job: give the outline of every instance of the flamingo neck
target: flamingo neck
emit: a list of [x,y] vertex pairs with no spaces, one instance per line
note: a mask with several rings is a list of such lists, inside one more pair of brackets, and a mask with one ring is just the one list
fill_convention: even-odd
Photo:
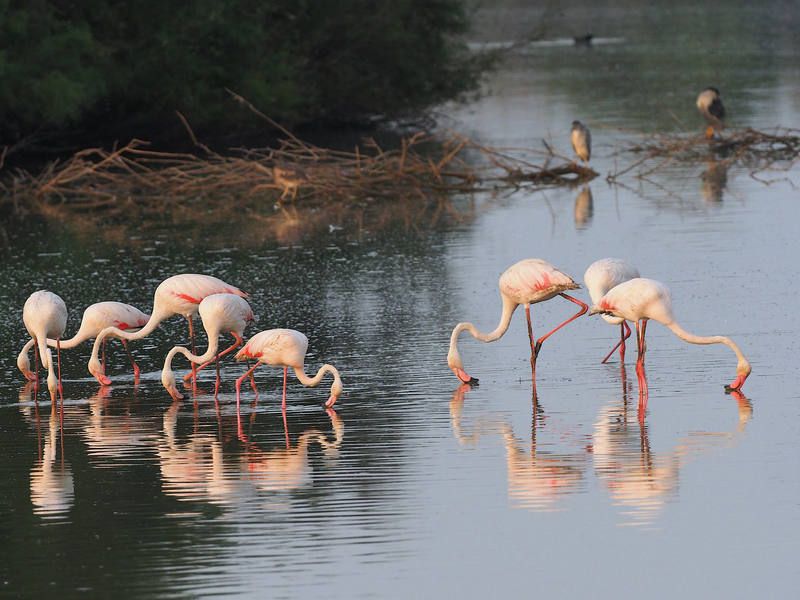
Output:
[[161,322],[175,313],[161,308],[157,302],[156,302],[149,320],[142,328],[135,332],[128,332],[115,327],[107,327],[100,332],[95,339],[89,363],[89,369],[92,374],[101,370],[99,358],[99,351],[103,341],[106,337],[111,336],[125,340],[135,340],[144,338],[155,330]]
[[738,360],[737,369],[737,373],[741,373],[750,374],[750,364],[740,349],[730,338],[723,336],[699,336],[686,331],[678,323],[674,321],[665,325],[678,337],[689,343],[702,345],[719,344],[723,344],[730,348],[736,355]]
[[176,346],[171,349],[168,354],[165,361],[165,369],[170,369],[172,360],[175,355],[179,353],[186,357],[189,361],[197,364],[201,364],[209,361],[215,358],[217,354],[219,341],[219,335],[213,331],[208,334],[209,345],[205,353],[201,355],[196,355],[192,353],[184,347],[180,346]]
[[313,378],[305,374],[304,367],[294,367],[294,371],[301,384],[307,387],[316,387],[322,380],[326,373],[331,373],[334,380],[334,386],[341,386],[341,380],[338,370],[330,364],[323,364]]
[[451,334],[450,345],[448,356],[448,363],[452,366],[461,367],[460,356],[457,345],[459,336],[463,331],[467,331],[477,340],[488,343],[495,341],[503,336],[507,330],[510,324],[511,318],[518,304],[501,292],[502,310],[500,320],[496,328],[492,331],[488,333],[482,333],[471,323],[467,322],[463,322],[456,325]]
[[[91,332],[88,332],[82,325],[73,337],[60,342],[61,349],[70,349],[76,347],[92,337]],[[53,339],[48,339],[47,342],[50,347],[57,347],[57,342]]]

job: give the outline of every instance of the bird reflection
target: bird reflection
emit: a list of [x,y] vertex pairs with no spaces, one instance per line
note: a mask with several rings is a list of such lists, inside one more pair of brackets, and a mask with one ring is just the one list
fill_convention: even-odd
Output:
[[621,507],[624,525],[641,526],[652,525],[669,500],[677,495],[680,471],[688,462],[725,443],[736,439],[738,433],[742,433],[752,414],[752,406],[749,400],[736,390],[730,394],[737,402],[739,420],[735,432],[694,432],[681,439],[671,452],[656,454],[651,449],[648,427],[643,418],[634,418],[634,411],[629,408],[626,394],[621,401],[613,401],[601,409],[594,427],[592,450],[596,474],[607,489],[614,505]]
[[503,442],[506,452],[509,497],[515,507],[539,511],[558,510],[565,497],[579,490],[584,478],[584,474],[587,464],[587,455],[585,449],[573,453],[544,451],[536,445],[541,443],[538,438],[545,426],[546,416],[537,398],[533,397],[530,443],[517,437],[509,423],[499,420],[480,419],[475,423],[472,434],[465,434],[462,424],[462,413],[464,397],[470,386],[464,383],[454,391],[450,404],[451,425],[455,436],[462,446],[476,445],[482,435],[498,435]]
[[336,459],[344,436],[344,424],[336,412],[330,408],[326,410],[330,419],[334,435],[333,441],[328,440],[322,432],[315,428],[302,432],[293,446],[289,442],[288,429],[286,433],[287,444],[285,448],[266,451],[260,449],[249,441],[241,458],[242,466],[248,474],[249,479],[258,490],[272,492],[294,490],[312,483],[312,474],[308,459],[308,452],[310,445],[317,442],[327,459]]
[[589,185],[584,185],[575,199],[574,216],[575,225],[576,229],[585,229],[590,223],[593,216],[593,196]]
[[152,419],[144,416],[137,416],[127,409],[129,400],[116,398],[114,402],[110,402],[111,387],[102,385],[95,394],[88,399],[89,415],[83,419],[82,432],[84,440],[87,445],[87,453],[98,466],[105,466],[140,455],[149,455],[158,432],[157,428]]
[[[44,445],[44,450],[39,452],[39,456],[31,472],[30,487],[30,495],[34,514],[47,517],[56,517],[69,511],[74,502],[74,486],[72,473],[64,458],[63,443],[61,445],[61,457],[57,460],[59,441],[59,415],[51,414],[48,420],[48,425]],[[37,438],[42,439],[39,431],[40,423],[37,412],[36,418]]]
[[710,204],[717,204],[722,202],[724,193],[727,183],[727,175],[729,164],[726,162],[722,162],[711,160],[706,163],[706,169],[701,175],[701,190],[704,201]]
[[[163,492],[182,501],[196,500],[217,504],[233,504],[262,492],[291,491],[312,484],[312,469],[309,463],[309,448],[316,443],[321,447],[326,458],[335,460],[344,437],[344,423],[332,408],[327,411],[333,430],[333,439],[329,440],[323,432],[314,427],[304,430],[293,444],[287,427],[284,431],[285,447],[272,450],[262,450],[245,432],[241,424],[236,424],[237,435],[243,446],[236,451],[226,445],[224,434],[217,436],[199,430],[197,424],[186,440],[179,440],[176,434],[177,419],[182,404],[175,402],[163,415],[163,437],[159,441],[157,451],[160,464]],[[253,426],[252,414],[249,430]]]

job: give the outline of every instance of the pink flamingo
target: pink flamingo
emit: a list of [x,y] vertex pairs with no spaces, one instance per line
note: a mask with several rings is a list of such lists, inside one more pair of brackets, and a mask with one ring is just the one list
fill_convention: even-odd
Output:
[[236,381],[237,411],[239,406],[241,382],[261,364],[283,367],[284,371],[282,408],[286,409],[286,389],[288,368],[292,367],[301,384],[308,387],[316,387],[322,380],[326,373],[331,373],[334,381],[331,387],[331,394],[325,404],[326,408],[331,408],[335,403],[343,390],[342,384],[338,370],[330,364],[324,364],[313,378],[306,375],[304,368],[304,361],[308,345],[308,338],[300,332],[292,329],[273,329],[260,332],[253,336],[235,356],[236,360],[257,359],[258,362]]
[[[621,259],[605,258],[596,261],[589,266],[584,275],[584,282],[590,295],[592,302],[596,302],[611,289],[623,282],[631,279],[640,277],[639,271],[632,265]],[[620,360],[624,363],[625,355],[625,342],[632,332],[624,318],[613,317],[605,314],[601,316],[605,321],[613,325],[620,324],[620,340],[601,362],[605,364],[616,349],[620,348]]]
[[724,344],[733,350],[737,357],[737,376],[733,382],[725,388],[727,392],[740,390],[751,371],[751,366],[737,345],[725,336],[698,336],[685,331],[675,320],[672,310],[672,301],[669,289],[660,282],[643,278],[634,278],[615,287],[598,300],[590,310],[590,314],[607,314],[625,319],[636,323],[638,354],[636,369],[640,387],[640,394],[647,395],[647,385],[644,369],[644,361],[646,348],[645,333],[648,320],[652,319],[666,326],[677,336],[688,343],[697,344]]
[[110,335],[127,340],[141,339],[152,333],[162,321],[176,314],[184,317],[188,320],[190,339],[194,351],[194,340],[193,317],[198,311],[200,302],[207,296],[218,293],[228,293],[247,298],[246,293],[214,277],[200,274],[181,274],[170,277],[159,284],[154,295],[153,309],[150,318],[140,331],[131,333],[115,327],[110,327],[103,330],[96,337],[88,367],[89,371],[102,385],[108,385],[112,382],[105,374],[98,358],[98,351],[104,339]]
[[[254,315],[250,306],[244,299],[237,295],[226,293],[219,293],[205,297],[199,304],[199,314],[208,338],[209,344],[205,353],[199,356],[189,352],[186,348],[179,346],[173,347],[167,355],[162,372],[162,383],[173,398],[177,400],[184,398],[176,388],[174,374],[170,366],[174,356],[179,353],[183,354],[190,362],[200,364],[197,370],[201,370],[213,362],[217,364],[217,375],[215,387],[215,395],[218,391],[220,382],[219,373],[219,359],[226,355],[242,344],[242,335],[248,323],[254,320]],[[228,332],[234,337],[234,344],[218,354],[219,337],[223,332]],[[185,379],[192,377],[190,372]]]
[[[62,350],[76,347],[86,340],[96,337],[103,329],[114,326],[124,330],[134,331],[146,324],[150,316],[130,305],[119,302],[108,301],[93,304],[86,308],[83,314],[79,329],[72,338],[60,341],[60,346]],[[17,359],[17,365],[26,377],[30,378],[28,352],[34,344],[33,339],[24,346]],[[120,340],[126,351],[133,367],[135,378],[139,377],[140,370],[128,348],[125,340]],[[46,343],[51,347],[57,347],[57,341],[49,338]],[[105,367],[105,347],[103,347],[103,367]]]
[[[54,409],[56,400],[56,392],[63,394],[61,377],[60,348],[60,339],[66,329],[67,315],[67,308],[62,298],[52,292],[42,290],[32,293],[26,301],[23,308],[23,322],[34,344],[36,361],[36,370],[35,374],[23,369],[26,378],[35,382],[38,389],[38,364],[41,357],[42,366],[48,369],[47,383]],[[54,368],[52,354],[47,345],[47,338],[55,338],[58,360],[58,375]]]
[[[588,308],[586,304],[563,292],[581,287],[573,279],[542,259],[525,259],[508,268],[500,277],[499,286],[502,303],[502,313],[498,326],[491,333],[480,333],[472,323],[464,322],[457,324],[452,332],[448,356],[448,366],[463,383],[477,383],[477,379],[465,373],[457,345],[459,334],[466,329],[474,338],[484,342],[493,342],[502,337],[508,329],[512,315],[520,304],[524,305],[527,319],[528,333],[531,346],[531,366],[535,377],[535,364],[542,343],[555,332],[585,313]],[[550,299],[558,295],[582,307],[580,311],[538,339],[534,341],[530,312],[530,305]]]

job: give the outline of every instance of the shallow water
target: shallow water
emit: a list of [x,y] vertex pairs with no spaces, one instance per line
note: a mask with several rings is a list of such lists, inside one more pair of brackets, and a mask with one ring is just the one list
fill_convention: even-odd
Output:
[[[251,223],[227,223],[205,233],[166,225],[138,230],[132,240],[53,221],[10,222],[0,270],[0,428],[0,520],[6,539],[0,594],[200,597],[219,594],[258,597],[487,597],[536,591],[546,597],[789,597],[800,582],[795,556],[800,544],[799,406],[796,365],[800,319],[789,303],[796,293],[797,193],[784,181],[767,186],[734,167],[709,188],[706,165],[673,164],[643,182],[631,177],[614,187],[597,178],[589,187],[456,200],[444,211],[395,211],[385,219],[332,221],[315,235],[260,236]],[[444,107],[454,126],[497,146],[539,146],[542,137],[567,154],[569,122],[578,117],[594,129],[594,168],[604,175],[632,157],[615,153],[636,132],[700,129],[693,98],[715,73],[735,125],[796,126],[800,114],[796,40],[783,35],[793,11],[778,26],[740,9],[720,23],[713,37],[691,37],[711,15],[678,3],[670,13],[652,14],[644,9],[590,15],[595,35],[625,40],[586,48],[540,43],[519,51],[487,84],[488,94],[465,107]],[[175,318],[132,347],[144,374],[136,386],[120,347],[109,346],[113,387],[100,389],[85,369],[90,347],[64,353],[65,405],[63,429],[42,390],[36,403],[14,364],[25,337],[20,310],[28,294],[43,287],[58,292],[70,307],[69,333],[77,328],[83,306],[114,298],[148,310],[156,284],[178,271],[214,274],[249,291],[260,329],[292,326],[310,337],[309,368],[330,361],[342,370],[346,391],[332,412],[322,409],[329,384],[309,390],[290,380],[285,421],[280,412],[281,372],[264,367],[257,372],[258,402],[248,388],[238,421],[233,386],[244,365],[226,362],[218,403],[213,398],[213,371],[203,375],[195,398],[173,404],[159,382],[160,363],[171,344],[187,340],[185,323]],[[497,277],[511,263],[528,256],[543,257],[578,279],[595,258],[617,255],[637,263],[643,275],[669,283],[679,321],[692,332],[728,334],[741,345],[754,367],[742,398],[724,394],[722,386],[735,376],[735,357],[725,346],[688,346],[655,322],[648,329],[649,404],[641,422],[631,345],[626,373],[617,362],[598,364],[619,332],[595,317],[577,320],[545,342],[537,368],[537,398],[533,401],[524,315],[518,311],[505,338],[487,346],[463,335],[460,346],[467,369],[482,380],[473,390],[459,385],[445,364],[450,330],[461,319],[491,330],[500,316]],[[536,330],[542,333],[573,313],[574,305],[556,298],[533,308]],[[565,26],[585,13],[571,9],[550,21],[554,41],[579,34]],[[538,16],[509,9],[515,24]],[[504,41],[488,32],[479,41]],[[771,178],[798,177],[798,169]]]

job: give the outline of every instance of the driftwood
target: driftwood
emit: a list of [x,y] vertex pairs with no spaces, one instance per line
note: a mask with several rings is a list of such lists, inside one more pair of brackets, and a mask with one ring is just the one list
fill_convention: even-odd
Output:
[[800,158],[800,130],[780,128],[772,131],[760,131],[748,128],[744,129],[725,130],[723,136],[708,139],[701,135],[657,135],[624,148],[623,152],[640,155],[635,161],[608,175],[607,180],[613,182],[623,175],[630,173],[637,177],[645,177],[676,161],[684,162],[707,163],[711,161],[720,168],[727,168],[736,164],[748,168],[752,176],[767,170],[789,170]]

